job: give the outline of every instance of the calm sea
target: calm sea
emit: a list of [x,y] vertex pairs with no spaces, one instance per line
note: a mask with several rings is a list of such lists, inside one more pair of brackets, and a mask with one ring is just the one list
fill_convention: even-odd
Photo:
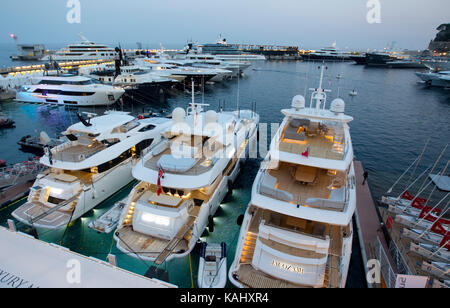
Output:
[[[346,102],[346,113],[354,117],[354,121],[350,123],[352,138],[356,159],[362,161],[369,173],[369,181],[374,197],[378,199],[415,159],[429,138],[429,145],[416,174],[434,162],[450,139],[449,121],[450,107],[450,91],[441,89],[427,89],[417,84],[418,79],[411,69],[400,70],[379,68],[368,68],[347,63],[327,63],[325,86],[333,91],[328,95],[328,102],[340,95]],[[317,87],[319,78],[318,63],[267,61],[254,63],[241,79],[207,86],[204,93],[197,95],[196,100],[210,104],[210,108],[216,110],[221,101],[227,109],[236,108],[238,101],[240,108],[249,108],[254,101],[263,123],[280,123],[283,117],[280,110],[289,107],[293,96],[299,94],[306,95],[308,102],[310,95],[309,88]],[[21,162],[31,156],[20,151],[16,143],[22,136],[45,131],[52,136],[64,130],[73,123],[77,122],[75,111],[59,107],[50,107],[10,102],[2,103],[2,110],[16,121],[16,128],[0,130],[0,158],[10,163]],[[87,227],[88,223],[100,215],[118,200],[125,197],[131,189],[129,185],[64,231],[41,233],[41,239],[62,244],[74,251],[105,260],[108,253],[116,254],[119,266],[143,275],[150,265],[120,253],[116,248],[111,235],[98,234]],[[217,213],[215,232],[204,235],[203,239],[212,242],[226,242],[229,247],[228,264],[232,262],[239,229],[235,220],[245,209],[250,199],[251,185],[258,169],[260,160],[249,160],[241,174],[233,190]],[[171,282],[183,287],[191,287],[189,257],[166,262],[162,267],[168,270]],[[185,107],[190,100],[190,94],[180,93],[165,101],[145,105],[138,103],[124,108],[135,113],[150,109],[157,112],[170,110],[178,106]],[[348,287],[362,287],[364,278],[358,244],[355,237],[352,262],[348,283]],[[0,46],[0,67],[13,65],[8,57],[15,52],[14,45]],[[198,262],[198,250],[192,252],[193,280],[196,285]],[[10,214],[19,204],[0,212],[0,224],[4,225]],[[446,152],[437,167],[442,168],[450,157]],[[102,114],[102,108],[82,110]],[[355,88],[359,95],[352,97],[347,94]]]

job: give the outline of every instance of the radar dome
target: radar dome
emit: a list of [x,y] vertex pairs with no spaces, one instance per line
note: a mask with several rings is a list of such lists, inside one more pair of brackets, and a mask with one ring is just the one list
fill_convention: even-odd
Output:
[[179,107],[178,107],[174,109],[172,113],[172,118],[175,123],[180,123],[184,121],[186,113],[184,109]]
[[292,100],[292,107],[296,109],[296,110],[305,108],[305,98],[301,95],[296,95]]
[[43,131],[40,134],[40,141],[42,144],[47,145],[51,140],[47,133]]
[[340,98],[337,98],[333,100],[331,104],[330,110],[335,113],[344,113],[345,109],[345,104],[344,100]]
[[211,123],[216,123],[218,119],[218,117],[217,113],[213,110],[210,110],[206,112],[205,117],[206,124]]

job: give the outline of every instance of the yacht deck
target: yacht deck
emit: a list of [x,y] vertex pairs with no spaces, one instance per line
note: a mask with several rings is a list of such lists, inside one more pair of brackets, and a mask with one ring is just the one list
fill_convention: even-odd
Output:
[[80,144],[68,147],[63,148],[56,151],[56,153],[51,153],[54,160],[64,161],[69,162],[80,162],[93,155],[107,148],[104,144],[98,143],[93,144],[95,145],[82,145]]
[[[305,166],[282,163],[278,169],[267,170],[262,176],[261,181],[260,193],[283,201],[287,201],[293,204],[300,205],[307,205],[306,201],[310,198],[329,200],[332,196],[332,191],[344,188],[346,181],[344,173],[337,171],[335,175],[324,169],[314,168]],[[336,207],[327,207],[325,206],[320,208],[331,210],[342,210],[342,208]],[[262,186],[266,187],[270,184],[275,186],[268,189],[261,188]],[[308,205],[313,207],[315,205],[311,201]],[[330,200],[331,201],[340,201],[344,202],[346,200]],[[281,192],[282,194],[276,193]]]
[[337,145],[344,145],[344,140],[338,141],[336,137],[338,132],[333,128],[318,126],[311,125],[304,128],[301,126],[294,126],[287,124],[282,133],[279,148],[280,151],[300,155],[308,150],[309,156],[314,157],[327,159],[340,160],[344,159],[344,153],[335,146]]

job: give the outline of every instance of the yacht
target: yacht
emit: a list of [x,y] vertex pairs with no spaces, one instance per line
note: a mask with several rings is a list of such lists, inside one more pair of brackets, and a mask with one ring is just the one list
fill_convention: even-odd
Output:
[[257,288],[302,287],[324,288],[345,286],[352,248],[352,219],[356,205],[355,179],[353,163],[353,152],[348,123],[354,119],[344,114],[345,104],[342,99],[335,99],[328,110],[326,106],[327,90],[322,89],[323,71],[322,67],[320,86],[313,92],[310,105],[306,108],[304,97],[299,95],[293,98],[292,108],[281,110],[285,117],[271,144],[269,153],[262,163],[252,187],[252,197],[243,219],[237,245],[235,257],[229,272],[229,279],[236,287]]
[[436,58],[438,59],[424,60],[423,59],[423,64],[431,70],[436,72],[443,71],[450,71],[450,62],[448,58]]
[[265,56],[263,55],[245,53],[238,49],[236,45],[227,43],[226,39],[219,36],[218,40],[214,43],[210,44],[204,44],[196,46],[196,49],[199,54],[215,55],[217,59],[227,61],[249,61],[266,60]]
[[194,66],[205,65],[212,67],[218,67],[223,69],[232,71],[234,76],[236,76],[243,73],[243,71],[251,66],[251,63],[247,61],[227,61],[218,59],[217,56],[205,54],[188,54],[185,58],[190,61],[194,62]]
[[102,116],[96,116],[90,113],[87,120],[80,114],[80,122],[69,127],[62,135],[67,136],[68,141],[51,149],[47,148],[44,156],[40,159],[40,163],[49,168],[44,172],[38,175],[31,189],[26,203],[12,213],[13,217],[25,224],[38,228],[50,230],[62,227],[77,219],[98,205],[133,180],[131,172],[132,168],[146,152],[152,149],[161,139],[160,131],[168,124],[169,119],[155,118],[139,120],[125,112],[111,111]]
[[434,73],[436,72],[429,71],[431,72],[416,72],[415,74],[422,80],[425,85],[429,86],[442,87],[446,87],[450,86],[450,71],[441,71]]
[[172,126],[163,132],[163,141],[144,157],[142,161],[133,168],[133,176],[140,181],[130,194],[115,233],[115,239],[119,250],[133,257],[161,264],[172,259],[186,256],[194,247],[207,227],[213,228],[213,215],[219,207],[231,184],[236,178],[251,146],[256,146],[256,139],[259,116],[250,110],[242,110],[231,112],[202,111],[205,105],[192,102],[186,110],[177,107],[172,114]]
[[[179,81],[158,75],[153,72],[142,70],[136,67],[134,71],[129,69],[128,72],[123,72],[114,79],[113,85],[123,87],[127,95],[133,97],[137,96],[148,97],[158,97],[165,94],[168,89],[169,89]],[[100,81],[101,79],[104,77],[100,77]]]
[[22,102],[52,104],[71,106],[90,106],[109,105],[113,104],[126,92],[120,87],[99,84],[94,82],[91,78],[81,76],[63,75],[57,76],[44,76],[36,78],[33,85],[24,85],[19,88],[16,95],[16,100]]
[[336,47],[336,42],[335,42],[329,47],[320,49],[319,51],[315,51],[310,53],[306,56],[305,55],[305,60],[316,61],[353,61],[350,56],[350,53],[342,51],[337,50]]
[[52,61],[62,62],[77,61],[100,60],[116,60],[119,56],[118,52],[115,49],[103,44],[98,44],[90,41],[85,37],[81,34],[79,34],[80,38],[82,39],[82,43],[72,44],[54,53],[46,55],[40,59],[43,61]]
[[139,58],[135,60],[135,64],[141,67],[149,70],[161,76],[177,80],[182,83],[186,81],[190,82],[194,79],[194,83],[199,84],[206,82],[215,77],[218,73],[217,71],[212,69],[189,67],[165,63],[166,60],[160,60],[145,58]]

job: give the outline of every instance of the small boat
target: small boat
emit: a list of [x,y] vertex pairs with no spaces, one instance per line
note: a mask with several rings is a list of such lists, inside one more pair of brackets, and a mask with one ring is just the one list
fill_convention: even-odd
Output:
[[215,244],[203,242],[201,248],[201,253],[199,266],[198,279],[198,287],[203,288],[224,288],[227,281],[226,245],[223,241],[219,246],[219,244]]
[[12,119],[8,118],[5,116],[0,114],[0,128],[11,128],[15,127],[15,123]]
[[65,140],[61,138],[61,139],[50,138],[45,132],[41,132],[40,136],[34,136],[28,135],[21,138],[21,139],[16,143],[22,147],[20,149],[24,152],[32,153],[39,156],[44,156],[44,148],[47,147],[52,148],[62,144]]
[[10,89],[6,89],[2,87],[0,87],[0,101],[4,101],[8,100],[13,99],[16,97],[16,92],[14,90]]
[[356,90],[354,90],[350,92],[349,95],[352,96],[357,96],[357,94],[358,94]]
[[342,74],[338,74],[336,77],[338,79],[340,79],[344,76]]
[[6,165],[6,161],[1,159],[0,160],[0,168],[7,166]]
[[125,204],[124,200],[118,202],[111,208],[103,214],[97,219],[91,222],[88,227],[99,232],[108,234],[112,231],[117,227],[120,216]]

